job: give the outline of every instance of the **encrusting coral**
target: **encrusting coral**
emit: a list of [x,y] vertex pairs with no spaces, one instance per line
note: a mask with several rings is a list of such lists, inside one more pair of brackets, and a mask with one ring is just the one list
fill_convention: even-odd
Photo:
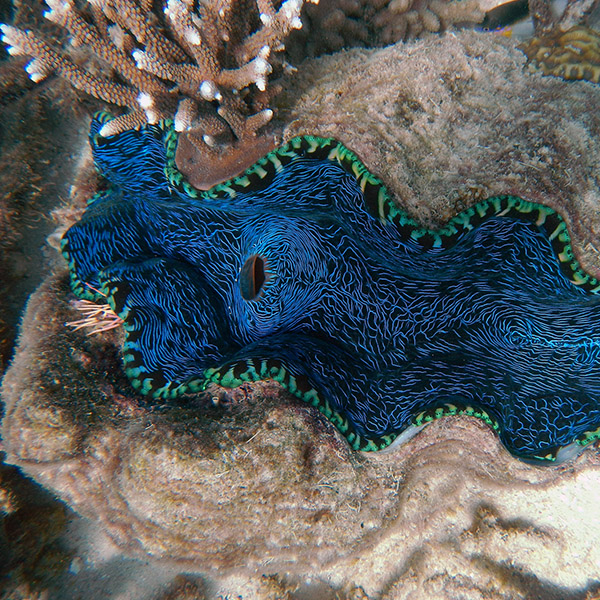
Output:
[[253,139],[259,129],[271,120],[274,111],[267,107],[275,88],[267,88],[267,78],[274,69],[281,71],[282,63],[274,56],[284,48],[283,41],[291,30],[301,27],[300,13],[304,0],[285,0],[277,10],[270,0],[257,0],[256,4],[229,0],[195,5],[191,0],[166,0],[162,12],[153,11],[152,2],[131,0],[89,0],[82,10],[71,0],[47,0],[48,8],[44,16],[70,32],[73,47],[85,47],[109,69],[109,73],[93,74],[33,31],[2,24],[3,39],[11,55],[27,55],[33,57],[26,67],[32,81],[39,81],[55,72],[75,87],[110,104],[127,107],[129,111],[106,124],[100,133],[104,137],[166,118],[173,118],[177,131],[186,131],[190,141],[204,151],[225,141]]
[[535,36],[520,47],[527,56],[529,70],[533,72],[538,71],[546,75],[551,75],[570,80],[586,80],[595,83],[600,83],[600,33],[586,25],[591,15],[600,5],[599,0],[569,0],[561,14],[555,14],[552,10],[551,3],[534,0],[530,0],[530,11],[535,29]]
[[547,35],[533,38],[530,42],[523,46],[523,50],[528,57],[530,70],[539,71],[546,75],[552,75],[573,80],[586,80],[595,83],[600,83],[600,34],[592,29],[581,26],[576,26],[565,32],[558,30]]

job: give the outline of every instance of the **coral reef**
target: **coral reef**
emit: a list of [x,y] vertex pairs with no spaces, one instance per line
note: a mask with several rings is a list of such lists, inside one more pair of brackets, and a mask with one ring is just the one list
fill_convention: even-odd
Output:
[[[600,529],[595,515],[600,474],[600,459],[595,445],[564,465],[542,468],[511,458],[487,426],[469,417],[450,417],[432,423],[408,443],[387,453],[365,454],[353,452],[327,421],[268,384],[247,385],[230,394],[213,387],[208,395],[176,404],[150,406],[131,392],[118,360],[119,328],[93,336],[63,326],[78,317],[69,303],[67,276],[62,271],[48,281],[30,301],[18,353],[3,383],[2,396],[7,406],[1,430],[8,457],[82,513],[96,520],[125,552],[142,556],[193,558],[195,571],[206,570],[213,594],[231,597],[261,588],[262,574],[279,575],[253,597],[363,597],[392,599],[470,596],[499,600],[527,597],[584,597],[597,591]],[[553,206],[568,217],[577,254],[591,272],[599,268],[600,191],[595,177],[599,167],[597,88],[581,82],[567,82],[522,71],[524,58],[511,40],[465,32],[375,51],[359,50],[310,62],[277,100],[282,117],[288,122],[285,138],[308,133],[339,138],[383,179],[402,207],[426,225],[438,225],[483,196],[509,192]]]
[[307,56],[314,57],[322,54],[356,46],[373,47],[414,39],[428,33],[438,33],[454,26],[472,26],[481,23],[484,18],[486,9],[481,7],[485,0],[322,0],[317,4],[306,4],[303,13],[303,28],[290,36],[288,51],[296,61]]
[[284,48],[283,41],[291,30],[301,27],[300,12],[304,0],[285,0],[277,10],[269,0],[261,0],[256,4],[240,2],[202,3],[195,7],[193,2],[170,0],[155,11],[152,3],[130,0],[90,1],[82,11],[70,0],[48,0],[47,18],[69,31],[74,48],[82,47],[91,52],[99,67],[81,66],[32,30],[2,24],[3,39],[12,55],[25,55],[33,57],[26,68],[32,80],[39,81],[55,72],[79,89],[114,105],[126,107],[130,110],[108,124],[99,134],[106,137],[147,122],[154,123],[171,116],[178,131],[184,131],[199,152],[210,154],[209,150],[232,140],[254,139],[256,132],[272,118],[273,111],[267,107],[275,88],[267,86],[267,79],[273,69],[281,71],[282,63],[275,55]]

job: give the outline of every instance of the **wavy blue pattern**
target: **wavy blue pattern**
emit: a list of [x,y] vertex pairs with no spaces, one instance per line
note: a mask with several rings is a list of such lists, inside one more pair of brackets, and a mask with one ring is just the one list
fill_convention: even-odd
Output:
[[335,141],[309,137],[298,138],[264,158],[241,177],[203,193],[192,190],[172,167],[175,136],[168,123],[103,139],[96,134],[107,116],[99,116],[92,124],[91,138],[95,161],[108,186],[92,200],[83,218],[64,235],[63,250],[70,266],[73,290],[78,296],[103,300],[88,287],[99,288],[125,323],[123,358],[126,371],[136,389],[160,399],[201,391],[211,380],[230,387],[261,379],[273,379],[326,414],[356,449],[377,449],[388,445],[402,430],[448,414],[475,414],[493,426],[510,452],[523,457],[552,459],[560,447],[576,441],[583,445],[598,438],[600,423],[600,300],[597,281],[583,271],[573,257],[565,222],[554,211],[510,196],[492,198],[458,216],[439,232],[425,231],[390,203],[384,188],[349,151]]

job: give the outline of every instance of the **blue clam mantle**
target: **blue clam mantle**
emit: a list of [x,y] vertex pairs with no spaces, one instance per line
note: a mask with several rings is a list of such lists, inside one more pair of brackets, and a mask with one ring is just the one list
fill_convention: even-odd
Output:
[[92,199],[83,217],[63,237],[63,252],[69,262],[73,292],[80,297],[107,302],[124,321],[123,365],[135,389],[159,399],[201,391],[212,381],[231,388],[247,381],[273,379],[326,415],[357,450],[385,448],[402,430],[448,414],[470,413],[490,423],[511,453],[527,458],[553,459],[559,448],[574,442],[584,445],[600,437],[600,283],[583,271],[573,256],[569,234],[562,217],[551,209],[511,196],[492,197],[460,214],[439,231],[424,230],[391,202],[384,187],[349,150],[334,140],[308,136],[295,139],[260,160],[243,175],[203,193],[192,188],[174,167],[176,136],[168,122],[104,139],[96,134],[108,116],[100,114],[92,124],[91,138],[96,165],[106,179],[106,188]]

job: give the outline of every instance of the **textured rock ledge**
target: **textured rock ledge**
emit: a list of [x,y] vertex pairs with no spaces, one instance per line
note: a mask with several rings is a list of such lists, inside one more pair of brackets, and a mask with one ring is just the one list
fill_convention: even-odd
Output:
[[74,315],[65,299],[69,288],[63,276],[46,282],[30,302],[23,328],[21,349],[3,383],[7,406],[2,438],[12,457],[39,481],[57,491],[84,515],[100,517],[121,547],[158,556],[175,557],[214,567],[272,565],[280,568],[288,563],[323,564],[342,552],[347,553],[391,517],[387,514],[396,504],[396,483],[378,465],[351,451],[328,422],[305,407],[281,397],[277,385],[260,385],[221,395],[217,406],[208,395],[185,405],[148,409],[142,400],[133,396],[120,372],[118,357],[113,345],[69,330],[63,326]]
[[[509,456],[487,426],[468,418],[448,418],[430,425],[408,444],[390,453],[354,454],[325,419],[280,393],[275,385],[248,386],[227,395],[217,389],[186,404],[151,408],[131,391],[120,370],[117,333],[90,338],[63,325],[73,318],[64,272],[56,274],[32,297],[23,323],[19,349],[2,387],[5,410],[2,433],[8,460],[57,493],[77,511],[96,520],[126,554],[185,560],[185,569],[209,572],[215,593],[269,598],[260,588],[261,574],[277,574],[278,597],[302,598],[321,580],[320,597],[357,597],[359,585],[370,598],[570,598],[591,598],[600,574],[600,522],[595,518],[600,480],[600,455],[591,447],[577,459],[558,467],[530,466]],[[373,52],[357,51],[307,64],[287,98],[288,136],[301,132],[335,135],[351,148],[388,184],[400,203],[427,223],[441,222],[482,195],[510,191],[554,206],[567,215],[589,265],[598,265],[593,246],[598,240],[600,196],[597,177],[600,158],[598,88],[584,83],[573,84],[522,73],[523,56],[507,41],[466,33]]]

